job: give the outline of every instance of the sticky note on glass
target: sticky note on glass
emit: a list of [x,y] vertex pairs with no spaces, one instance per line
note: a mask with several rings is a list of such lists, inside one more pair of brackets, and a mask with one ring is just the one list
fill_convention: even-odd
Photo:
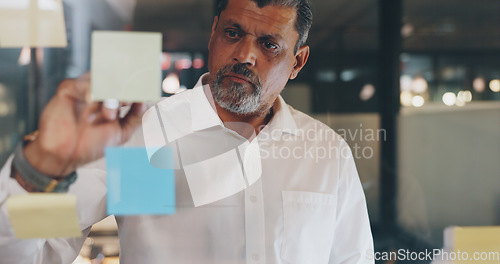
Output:
[[92,35],[91,68],[91,95],[93,100],[98,101],[102,101],[106,99],[116,99],[125,102],[157,101],[161,96],[161,54],[162,38],[160,33],[105,31],[94,31]]
[[7,207],[11,224],[14,230],[15,236],[20,239],[29,238],[49,238],[72,237],[77,237],[82,236],[79,225],[76,204],[76,196],[68,194],[35,193],[12,196],[7,199]]
[[[152,166],[149,162],[148,156],[145,148],[108,147],[105,151],[107,175],[107,210],[108,214],[121,215],[162,214],[171,214],[175,213],[175,179],[173,170],[161,169]],[[172,154],[165,155],[165,162],[172,162]]]
[[[496,264],[500,263],[500,244],[500,226],[481,226],[477,227],[453,227],[453,251],[462,257],[460,259],[456,258],[454,263],[483,263],[487,264],[496,263]],[[489,255],[489,253],[497,253],[494,255]],[[479,256],[479,260],[475,258]]]
[[0,47],[4,48],[23,47],[67,47],[67,41],[63,9],[62,0],[0,0]]

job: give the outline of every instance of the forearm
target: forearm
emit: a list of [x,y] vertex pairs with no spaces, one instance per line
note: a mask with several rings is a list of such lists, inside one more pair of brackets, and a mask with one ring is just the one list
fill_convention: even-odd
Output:
[[0,172],[0,250],[0,254],[2,257],[2,263],[29,263],[33,261],[36,255],[40,250],[45,241],[44,239],[30,239],[20,240],[16,239],[11,224],[6,204],[8,197],[14,195],[27,193],[14,179],[10,178],[11,172],[11,166],[13,157],[11,156],[3,167]]
[[106,191],[105,180],[105,172],[101,169],[84,169],[80,173],[84,177],[69,188],[69,193],[77,197],[77,209],[79,217],[79,223],[83,236],[75,238],[55,239],[17,239],[14,233],[6,205],[6,201],[10,196],[28,193],[17,182],[16,180],[10,177],[12,158],[11,156],[0,172],[0,256],[2,256],[1,263],[71,263],[79,251],[92,225],[106,216],[105,207],[105,195]]

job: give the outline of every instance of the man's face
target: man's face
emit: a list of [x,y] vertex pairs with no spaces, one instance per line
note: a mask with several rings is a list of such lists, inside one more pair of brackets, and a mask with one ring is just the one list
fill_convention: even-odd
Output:
[[308,47],[301,47],[295,54],[294,51],[299,35],[295,28],[296,9],[269,5],[262,8],[258,7],[256,3],[250,0],[229,0],[226,8],[214,21],[209,47],[209,59],[210,83],[214,97],[218,105],[227,111],[243,115],[256,115],[261,116],[266,114],[289,79],[296,76],[305,63],[309,53]]

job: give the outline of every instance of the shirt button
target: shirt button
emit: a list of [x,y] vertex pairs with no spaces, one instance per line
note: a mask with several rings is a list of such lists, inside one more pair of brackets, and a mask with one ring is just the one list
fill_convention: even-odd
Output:
[[255,195],[251,195],[253,196],[250,196],[250,201],[254,203],[257,201],[257,197]]
[[254,261],[259,261],[260,258],[258,254],[254,254],[253,253],[252,258]]

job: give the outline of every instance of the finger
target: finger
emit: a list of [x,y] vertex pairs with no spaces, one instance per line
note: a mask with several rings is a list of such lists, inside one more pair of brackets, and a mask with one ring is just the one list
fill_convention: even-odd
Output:
[[87,72],[87,73],[81,76],[76,79],[76,85],[79,93],[84,95],[85,100],[87,103],[91,101],[91,76],[90,72]]
[[82,117],[85,119],[83,120],[87,120],[87,123],[91,123],[97,121],[98,117],[100,119],[102,119],[100,111],[102,107],[102,102],[92,102],[92,103],[87,105],[87,106],[83,112]]
[[120,104],[119,113],[119,118],[124,118],[129,111],[130,111],[132,104],[133,103],[127,103],[129,102],[125,103],[121,102]]
[[57,95],[63,98],[69,98],[78,102],[87,103],[91,102],[91,97],[90,93],[91,89],[90,78],[90,73],[85,75],[81,76],[76,79],[67,79],[62,81],[59,85],[57,91]]
[[102,109],[101,107],[102,115],[106,120],[111,121],[115,120],[117,117],[119,109],[120,104],[118,100],[116,99],[105,99],[102,104]]
[[[65,122],[73,122],[79,118],[80,114],[88,105],[86,102],[84,90],[81,90],[77,88],[76,80],[72,79],[66,79],[61,82],[58,86],[56,94],[49,102],[42,113],[40,120],[40,125],[43,126],[43,123],[50,122],[46,120],[65,120]],[[54,119],[54,116],[57,116],[57,119]]]
[[146,104],[142,103],[133,103],[131,106],[130,110],[124,118],[120,120],[121,130],[122,128],[122,134],[121,143],[123,143],[127,141],[131,136],[134,132],[137,127],[142,123],[142,117],[144,113],[147,109]]
[[83,91],[77,88],[76,80],[74,79],[65,79],[59,84],[56,95],[64,99],[68,98],[79,101],[85,101],[85,93],[81,93]]

